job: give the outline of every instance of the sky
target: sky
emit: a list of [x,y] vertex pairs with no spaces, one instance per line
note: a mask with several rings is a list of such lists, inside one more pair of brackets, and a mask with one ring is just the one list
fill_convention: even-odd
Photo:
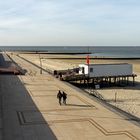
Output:
[[81,46],[115,46],[139,46],[140,44],[140,0],[0,0],[0,46],[49,46]]

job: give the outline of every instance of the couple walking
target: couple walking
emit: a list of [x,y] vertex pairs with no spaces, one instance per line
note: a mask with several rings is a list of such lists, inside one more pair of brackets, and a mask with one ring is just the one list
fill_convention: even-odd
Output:
[[63,92],[62,94],[60,90],[59,89],[57,96],[58,100],[59,98],[59,103],[61,106],[61,101],[63,97],[63,103],[66,105],[67,94],[63,91]]

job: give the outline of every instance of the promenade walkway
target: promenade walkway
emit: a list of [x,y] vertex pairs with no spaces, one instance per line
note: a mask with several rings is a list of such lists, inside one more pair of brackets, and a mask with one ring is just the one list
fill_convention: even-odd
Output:
[[[1,108],[0,112],[2,117],[2,128],[0,129],[4,140],[57,140],[55,139],[62,140],[116,140],[120,139],[127,140],[140,140],[140,127],[133,123],[136,121],[130,120],[111,111],[106,108],[96,101],[89,98],[83,94],[82,95],[83,91],[73,88],[64,82],[60,81],[56,79],[52,76],[47,73],[40,75],[39,69],[29,63],[19,59],[20,58],[12,57],[15,61],[24,67],[28,68],[28,72],[25,76],[5,75],[0,75],[0,82]],[[65,91],[68,95],[67,105],[59,105],[56,97],[58,90]]]

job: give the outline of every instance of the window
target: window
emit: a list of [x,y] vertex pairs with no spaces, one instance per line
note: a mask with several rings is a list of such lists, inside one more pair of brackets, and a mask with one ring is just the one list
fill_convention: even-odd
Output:
[[93,72],[93,68],[90,68],[90,72]]

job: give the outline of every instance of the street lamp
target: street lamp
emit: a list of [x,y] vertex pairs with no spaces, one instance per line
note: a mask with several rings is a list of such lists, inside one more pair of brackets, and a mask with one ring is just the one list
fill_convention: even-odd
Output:
[[42,74],[42,63],[41,59],[43,58],[40,57],[40,53],[39,52],[39,56],[40,66],[40,74]]

